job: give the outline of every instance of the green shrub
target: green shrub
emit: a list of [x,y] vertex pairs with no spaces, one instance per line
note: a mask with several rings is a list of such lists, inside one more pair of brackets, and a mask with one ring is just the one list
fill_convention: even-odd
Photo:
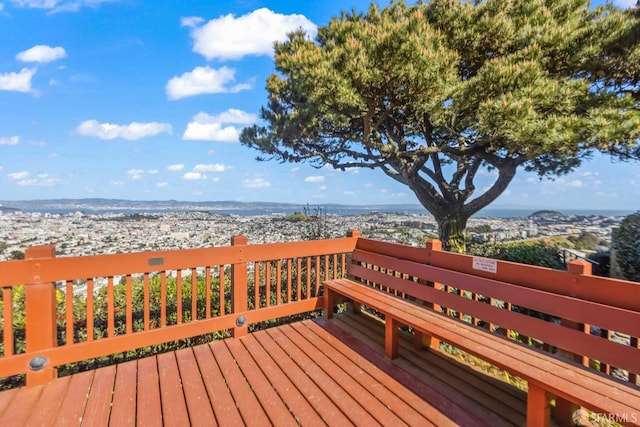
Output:
[[616,263],[623,278],[627,280],[636,281],[640,282],[640,211],[634,214],[627,216],[621,223],[619,228],[615,231],[612,243],[612,248],[615,252],[615,257]]
[[474,255],[525,264],[558,269],[564,269],[560,254],[557,248],[541,241],[534,242],[522,242],[501,244],[479,245],[473,245],[469,248],[468,253]]

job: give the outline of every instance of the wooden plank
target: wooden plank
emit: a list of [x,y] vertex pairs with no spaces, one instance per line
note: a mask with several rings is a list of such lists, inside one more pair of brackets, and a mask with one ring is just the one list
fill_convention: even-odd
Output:
[[[33,412],[27,421],[26,426],[49,426],[53,424],[58,413],[62,400],[67,393],[67,389],[71,380],[71,376],[58,378],[45,385],[43,389],[37,404],[38,410]],[[1,396],[5,393],[0,393]]]
[[136,414],[136,390],[137,368],[137,361],[130,361],[117,365],[113,396],[112,401],[112,406],[109,425],[114,427],[131,426],[135,426]]
[[[462,425],[473,424],[481,422],[473,419],[474,415],[490,425],[523,425],[525,418],[526,394],[514,388],[469,368],[465,369],[457,362],[437,351],[417,351],[412,343],[406,341],[400,358],[388,365],[379,365],[383,370],[399,380],[411,390],[420,391],[420,395]],[[382,360],[384,332],[379,325],[374,325],[372,320],[363,316],[340,315],[335,322],[322,323],[323,327],[340,337],[342,341],[351,346],[359,340],[363,340],[364,346],[373,354],[366,357],[377,357]],[[474,421],[459,419],[459,414],[470,418]],[[481,382],[489,382],[484,386],[477,386]],[[518,399],[510,394],[517,393]],[[357,334],[357,340],[351,333]]]
[[236,362],[229,351],[225,342],[221,341],[217,341],[210,344],[213,354],[217,361],[224,378],[243,419],[244,424],[250,426],[261,426],[268,425],[269,421],[268,417],[264,411],[246,379],[238,367]]
[[[362,406],[351,393],[355,392],[349,383],[342,383],[336,380],[332,375],[337,372],[335,365],[331,371],[324,369],[317,364],[315,360],[303,351],[292,341],[291,341],[283,329],[286,327],[281,327],[277,329],[267,329],[266,331],[281,347],[300,367],[342,411],[355,425],[369,426],[379,424],[379,422],[368,412],[367,408]],[[371,402],[369,398],[364,401]],[[368,394],[365,390],[364,393]]]
[[38,385],[36,386],[20,388],[8,408],[0,414],[0,426],[23,426],[33,411],[32,409],[37,402],[41,394],[44,387],[43,385]]
[[192,426],[199,426],[208,427],[216,425],[216,419],[201,375],[192,349],[188,348],[176,351],[176,357],[178,364],[190,421]]
[[[328,355],[335,364],[341,367],[350,376],[373,394],[378,400],[384,404],[407,425],[423,426],[431,423],[426,415],[429,411],[440,416],[438,421],[435,425],[441,426],[454,423],[446,417],[427,405],[413,393],[382,371],[369,360],[357,354],[349,347],[313,322],[307,321],[293,324],[291,326],[321,352]],[[416,409],[408,401],[420,407],[420,410]],[[335,349],[339,352],[331,352],[331,348]]]
[[142,426],[163,426],[162,413],[162,409],[160,393],[160,386],[158,369],[156,357],[147,357],[142,359],[138,360],[137,375],[137,396],[136,407],[137,425]]
[[63,399],[55,421],[54,426],[75,426],[80,425],[82,420],[92,382],[94,377],[95,371],[88,371],[72,375],[67,392]]
[[269,382],[260,368],[249,354],[240,340],[228,340],[226,343],[231,354],[236,361],[244,376],[249,382],[253,391],[261,405],[265,411],[272,425],[293,426],[297,424],[289,408],[283,402],[281,398],[274,389],[272,384]]
[[83,425],[94,427],[107,426],[109,421],[114,386],[116,374],[116,365],[111,365],[96,370],[90,392],[88,397],[83,419]]
[[[553,358],[530,348],[491,334],[483,330],[426,310],[406,301],[394,299],[370,288],[359,286],[357,290],[348,286],[340,288],[340,292],[395,318],[404,323],[414,326],[423,333],[432,334],[439,338],[475,355],[512,373],[547,388],[549,392],[595,410],[614,413],[624,413],[633,412],[640,403],[640,391],[624,386],[619,386],[610,379],[604,378],[579,367],[570,368],[570,364]],[[532,367],[532,360],[536,361]]]
[[162,406],[163,420],[166,426],[176,426],[189,425],[190,422],[187,409],[179,372],[174,351],[158,355],[157,358]]
[[[336,347],[326,346],[321,350],[315,346],[301,335],[297,324],[292,324],[281,329],[303,351],[311,358],[326,372],[330,374],[332,378],[340,384],[344,390],[350,394],[358,403],[362,407],[381,424],[385,423],[396,424],[402,423],[400,417],[388,408],[389,402],[378,400],[372,389],[381,386],[375,381],[366,382],[364,372],[347,359],[343,357]],[[369,384],[372,388],[365,386]]]
[[242,419],[215,359],[212,353],[209,345],[195,346],[193,350],[211,403],[217,420],[218,424],[241,425]]
[[87,405],[87,399],[91,385],[95,371],[88,371],[72,375],[67,389],[67,393],[62,401],[54,426],[65,426],[80,425],[85,408]]
[[18,392],[19,388],[16,388],[12,389],[0,392],[0,415],[2,415],[7,408],[9,408],[11,402]]
[[269,355],[276,364],[287,376],[295,386],[299,392],[309,403],[321,417],[326,422],[335,425],[353,425],[353,422],[347,418],[334,401],[330,399],[318,385],[316,382],[312,381],[306,373],[278,343],[265,331],[259,331],[252,334]]
[[300,391],[287,375],[276,363],[273,359],[261,345],[256,338],[254,334],[251,334],[242,340],[242,342],[262,371],[288,408],[293,414],[298,423],[308,426],[325,426],[324,421],[305,398]]

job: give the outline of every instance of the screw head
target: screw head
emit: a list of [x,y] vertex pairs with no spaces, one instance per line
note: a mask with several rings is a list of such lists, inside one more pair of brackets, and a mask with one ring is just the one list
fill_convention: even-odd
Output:
[[45,357],[41,356],[37,356],[30,360],[29,365],[28,365],[30,370],[35,371],[39,371],[43,369],[47,364],[47,360]]

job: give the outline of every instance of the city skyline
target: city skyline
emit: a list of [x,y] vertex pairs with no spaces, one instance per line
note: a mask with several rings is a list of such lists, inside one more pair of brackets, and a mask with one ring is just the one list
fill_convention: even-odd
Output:
[[[333,203],[354,205],[419,203],[410,190],[379,171],[316,169],[306,165],[256,161],[257,152],[237,143],[241,127],[259,122],[259,108],[266,103],[265,79],[273,72],[272,40],[282,40],[288,31],[302,26],[311,36],[342,10],[366,11],[369,1],[307,3],[257,0],[207,2],[112,0],[9,0],[0,3],[0,107],[0,180],[3,189],[0,200],[25,200],[73,198],[114,198],[136,200],[234,201],[315,204]],[[493,204],[558,209],[608,209],[637,210],[640,197],[640,164],[613,162],[608,157],[596,156],[571,174],[549,181],[520,170],[506,192]],[[492,182],[491,172],[478,176],[477,187],[480,192]],[[635,0],[615,1],[618,7],[633,7]]]

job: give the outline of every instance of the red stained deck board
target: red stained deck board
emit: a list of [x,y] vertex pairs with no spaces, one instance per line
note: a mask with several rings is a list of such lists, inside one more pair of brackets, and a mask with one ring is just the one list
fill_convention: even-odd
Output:
[[31,416],[27,421],[26,426],[36,426],[51,425],[57,416],[62,401],[67,392],[70,383],[71,377],[67,376],[55,380],[44,387],[37,404]]
[[286,373],[287,377],[294,383],[299,392],[319,414],[324,420],[332,424],[344,426],[353,424],[338,407],[306,373],[276,341],[264,331],[260,331],[252,334],[282,371]]
[[107,426],[109,421],[113,391],[116,373],[116,365],[101,368],[96,370],[95,373],[88,398],[83,418],[83,425],[93,427],[98,427]]
[[186,404],[175,354],[174,351],[157,355],[157,361],[158,365],[163,416],[164,424],[170,426],[186,426],[190,423]]
[[289,377],[290,372],[284,372],[256,339],[255,333],[243,338],[242,342],[247,350],[253,357],[256,363],[259,365],[267,379],[275,389],[283,401],[299,423],[312,427],[325,426],[324,422],[320,416],[302,394]]
[[114,427],[119,427],[134,426],[136,418],[136,398],[137,388],[136,384],[137,374],[137,361],[131,361],[117,365],[114,391],[112,401],[112,407],[109,424]]
[[246,379],[237,365],[225,342],[222,341],[212,342],[210,346],[233,397],[239,409],[244,424],[250,426],[262,426],[269,425],[269,419],[255,395]]
[[209,427],[217,424],[210,401],[192,349],[188,348],[176,352],[176,357],[178,364],[190,421],[192,426],[198,426]]
[[209,345],[198,346],[193,348],[196,359],[211,403],[216,417],[218,425],[242,425],[242,419],[223,377]]
[[60,406],[59,413],[54,422],[54,426],[77,426],[81,423],[86,405],[87,399],[94,375],[96,371],[86,371],[72,376],[69,385],[68,390]]
[[276,329],[268,329],[267,332],[282,348],[287,353],[293,358],[300,367],[345,414],[350,421],[356,425],[368,426],[380,424],[377,420],[369,414],[369,412],[359,404],[357,400],[347,391],[343,387],[350,387],[350,384],[343,384],[335,380],[328,372],[323,369],[310,357],[293,342],[281,328]]
[[137,392],[136,413],[138,426],[162,426],[162,409],[160,393],[160,386],[157,362],[157,357],[149,357],[138,360],[137,373]]
[[[369,361],[361,357],[350,357],[346,354],[356,355],[342,343],[312,322],[301,322],[291,325],[295,330],[315,347],[331,358],[334,363],[339,366],[352,378],[368,390],[381,402],[388,406],[401,421],[409,425],[418,426],[434,425],[443,426],[450,420],[441,415],[436,421],[436,425],[425,416],[425,414],[437,412],[433,407],[429,407],[420,399],[399,383],[394,381]],[[417,405],[420,409],[415,409],[412,405]],[[337,352],[331,351],[331,349],[337,350]]]
[[22,426],[32,413],[32,408],[39,398],[42,392],[43,386],[33,386],[35,387],[21,388],[15,397],[7,408],[0,416],[0,426]]
[[297,424],[293,416],[273,387],[241,342],[245,338],[238,340],[228,340],[227,346],[243,374],[249,381],[252,389],[265,412],[273,425],[282,426],[295,426]]
[[331,376],[335,381],[339,383],[346,392],[380,424],[402,424],[402,419],[388,408],[389,403],[378,400],[374,393],[374,385],[375,381],[370,381],[366,385],[365,372],[346,359],[340,359],[341,354],[336,348],[327,346],[321,351],[301,335],[295,324],[282,329],[298,347],[317,363],[320,368]]

